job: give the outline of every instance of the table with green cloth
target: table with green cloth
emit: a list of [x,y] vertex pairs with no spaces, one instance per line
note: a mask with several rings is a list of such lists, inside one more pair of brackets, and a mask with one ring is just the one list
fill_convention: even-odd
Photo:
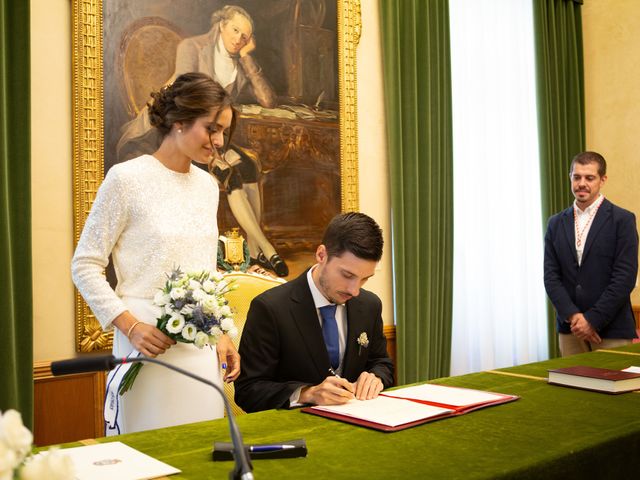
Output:
[[[386,433],[292,410],[275,410],[239,416],[237,420],[246,444],[277,443],[304,437],[309,455],[305,458],[253,461],[254,475],[259,479],[317,478],[346,479],[360,478],[373,479],[417,478],[434,479],[467,479],[506,478],[529,479],[612,478],[617,479],[640,478],[640,392],[613,395],[551,385],[546,382],[547,370],[575,365],[583,365],[617,369],[640,365],[640,343],[618,349],[590,353],[491,371],[438,379],[432,383],[519,395],[519,400],[392,433]],[[221,419],[158,430],[98,439],[102,442],[117,440],[182,470],[174,479],[226,479],[234,464],[230,461],[213,463],[211,455],[213,441],[229,441],[227,419]]]

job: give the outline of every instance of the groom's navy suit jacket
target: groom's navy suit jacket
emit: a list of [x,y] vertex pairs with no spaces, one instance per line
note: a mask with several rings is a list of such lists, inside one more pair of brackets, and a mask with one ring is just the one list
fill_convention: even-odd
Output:
[[549,221],[545,238],[544,269],[544,282],[547,293],[556,310],[556,320],[558,333],[571,333],[568,317],[580,311],[602,338],[636,338],[635,324],[629,295],[635,286],[638,268],[638,236],[634,214],[615,205],[605,199],[595,215],[586,239],[581,265],[578,265],[575,247],[575,232],[573,206],[551,217]]
[[[241,373],[235,384],[235,402],[247,412],[278,408],[288,408],[290,395],[300,386],[320,384],[329,375],[330,361],[324,341],[320,323],[305,272],[294,280],[266,291],[252,301],[242,335],[239,350],[242,361]],[[393,365],[387,353],[381,315],[382,303],[375,294],[362,289],[359,295],[346,302],[347,327],[342,376],[351,382],[356,381],[362,372],[367,371],[379,376],[385,388],[393,385]],[[370,343],[366,347],[359,345],[357,339],[364,331]]]

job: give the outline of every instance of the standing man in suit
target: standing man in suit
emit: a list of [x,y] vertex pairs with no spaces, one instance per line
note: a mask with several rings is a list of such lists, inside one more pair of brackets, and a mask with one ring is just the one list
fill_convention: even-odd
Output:
[[561,354],[565,356],[602,348],[612,348],[630,343],[636,337],[634,317],[631,306],[630,295],[635,285],[638,267],[638,236],[634,214],[615,205],[604,198],[600,191],[606,180],[606,161],[600,154],[593,152],[583,152],[573,158],[570,169],[571,187],[575,200],[572,206],[550,218],[545,238],[544,277],[546,291],[557,312],[556,318]]
[[345,403],[353,398],[364,399],[374,398],[393,383],[393,365],[387,354],[381,314],[382,306],[379,297],[361,288],[372,275],[382,255],[383,241],[381,229],[373,219],[364,214],[352,212],[338,215],[331,220],[316,251],[316,264],[296,279],[262,293],[252,301],[242,336],[239,351],[243,360],[243,369],[235,385],[235,402],[247,412],[312,404],[324,405]]

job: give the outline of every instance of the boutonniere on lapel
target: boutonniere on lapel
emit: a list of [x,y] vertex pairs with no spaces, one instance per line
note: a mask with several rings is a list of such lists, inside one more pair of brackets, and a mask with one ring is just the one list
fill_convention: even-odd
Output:
[[368,348],[369,344],[369,340],[367,335],[366,332],[361,332],[357,339],[357,342],[359,346],[359,351],[358,355],[361,355],[362,349],[363,348]]

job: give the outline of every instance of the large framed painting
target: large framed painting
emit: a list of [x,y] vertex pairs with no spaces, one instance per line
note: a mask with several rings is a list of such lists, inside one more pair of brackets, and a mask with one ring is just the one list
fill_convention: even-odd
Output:
[[[219,177],[221,191],[218,224],[221,233],[237,228],[247,240],[250,257],[268,266],[276,254],[287,266],[288,272],[274,266],[274,274],[291,279],[313,263],[313,256],[327,222],[338,212],[358,209],[358,173],[356,91],[356,49],[361,31],[360,0],[138,0],[73,0],[73,165],[74,239],[78,240],[101,181],[113,165],[155,150],[158,141],[149,125],[147,105],[151,93],[172,82],[179,74],[197,70],[211,75],[231,93],[240,118],[225,159],[241,171],[240,181],[231,182]],[[76,291],[76,350],[84,352],[109,349],[112,342],[111,333],[103,332],[87,305]],[[244,35],[245,42],[238,42],[233,35]]]

